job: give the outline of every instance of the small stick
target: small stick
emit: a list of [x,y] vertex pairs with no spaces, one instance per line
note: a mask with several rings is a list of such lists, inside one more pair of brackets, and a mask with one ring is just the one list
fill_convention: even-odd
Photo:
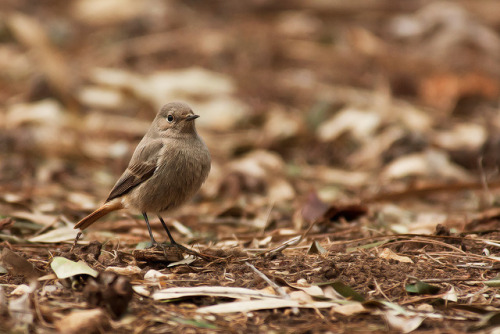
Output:
[[[290,296],[284,291],[284,289],[271,280],[254,266],[246,261],[245,260],[245,264],[251,268],[256,274],[272,287],[282,298],[290,300]],[[293,306],[292,311],[295,315],[298,314],[298,308]]]
[[76,247],[78,241],[82,234],[83,234],[82,231],[79,231],[76,237],[70,250],[70,254],[71,253],[73,252],[75,247]]

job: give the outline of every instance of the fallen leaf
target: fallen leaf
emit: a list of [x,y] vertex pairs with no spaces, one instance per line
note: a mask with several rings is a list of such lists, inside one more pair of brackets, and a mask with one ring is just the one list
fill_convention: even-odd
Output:
[[58,219],[57,216],[49,215],[44,214],[39,212],[35,213],[20,211],[15,212],[11,213],[12,216],[17,218],[27,220],[45,226],[54,224],[54,222]]
[[18,296],[33,292],[33,289],[29,286],[25,284],[22,284],[18,286],[11,292],[11,296]]
[[379,254],[379,258],[380,257],[387,260],[393,260],[404,263],[414,263],[409,257],[403,256],[398,255],[388,248],[384,248]]
[[418,283],[412,284],[407,284],[405,288],[406,291],[411,293],[422,294],[436,294],[439,292],[440,288],[436,286],[420,281],[416,282]]
[[327,253],[327,250],[320,245],[318,241],[314,240],[307,252],[309,254],[323,254]]
[[123,267],[108,267],[104,270],[107,272],[112,272],[117,274],[120,275],[128,276],[139,275],[142,271],[139,267],[130,265],[129,266]]
[[79,231],[71,227],[64,226],[50,231],[46,233],[32,237],[28,239],[30,242],[39,243],[56,243],[64,241],[71,241],[75,239]]
[[151,294],[151,292],[146,286],[142,285],[133,285],[132,288],[134,292],[142,296],[149,297]]
[[30,297],[30,293],[25,293],[20,297],[16,299],[10,300],[8,305],[9,313],[12,319],[19,325],[30,325],[33,323],[34,317],[33,311],[31,307]]
[[330,141],[334,140],[344,133],[348,132],[361,141],[364,141],[372,137],[372,133],[378,128],[382,120],[381,117],[372,111],[359,110],[351,108],[347,108],[337,113],[331,118],[320,125],[317,132],[318,136],[321,141]]
[[19,275],[23,276],[27,279],[39,278],[40,274],[36,268],[31,263],[21,256],[16,253],[5,247],[2,251],[0,258],[0,262],[4,268],[8,270],[11,275]]
[[199,287],[182,287],[170,288],[157,291],[152,295],[155,300],[172,299],[194,296],[207,296],[231,298],[239,299],[240,298],[280,298],[280,297],[255,290],[245,288],[233,287],[211,286],[203,286]]
[[418,316],[406,317],[392,314],[391,312],[385,312],[384,315],[389,325],[394,329],[399,331],[403,333],[409,333],[417,329],[422,323],[425,318]]
[[458,301],[458,297],[455,289],[452,285],[451,287],[448,291],[443,294],[441,298],[444,300],[450,301],[452,302],[456,302]]
[[356,301],[361,302],[365,301],[364,297],[357,292],[355,290],[339,281],[333,281],[335,282],[331,282],[319,283],[318,286],[323,286],[328,285],[334,288],[335,291],[345,298]]
[[98,272],[88,266],[85,262],[81,261],[77,262],[72,261],[63,257],[54,257],[50,265],[52,269],[60,280],[61,279],[84,274],[89,275],[93,277],[97,277]]
[[443,177],[456,180],[467,180],[471,178],[466,171],[462,168],[450,161],[449,156],[444,152],[433,149],[429,149],[423,152],[411,154],[403,156],[393,161],[386,166],[385,167],[381,174],[382,179],[398,179],[410,176]]
[[352,303],[347,303],[349,304],[335,306],[332,310],[337,313],[341,314],[345,316],[349,316],[360,313],[365,312],[366,312],[366,308],[360,303],[358,302],[354,302]]
[[152,282],[157,282],[163,280],[169,280],[174,278],[178,275],[172,274],[164,274],[156,270],[152,269],[151,268],[144,276],[144,280]]
[[56,327],[60,333],[76,334],[87,333],[94,333],[102,332],[102,330],[109,327],[109,321],[106,316],[103,310],[99,308],[88,310],[83,310],[73,311],[59,320],[54,323]]
[[199,313],[211,313],[218,314],[242,312],[242,313],[247,312],[266,309],[293,308],[310,308],[314,309],[334,307],[338,305],[337,303],[327,302],[317,302],[303,303],[295,300],[285,299],[272,299],[266,298],[261,300],[239,301],[209,306],[198,308],[196,312]]
[[169,263],[167,267],[172,267],[180,265],[189,264],[190,264],[197,260],[197,257],[193,256],[194,255],[190,255],[181,260],[176,262]]

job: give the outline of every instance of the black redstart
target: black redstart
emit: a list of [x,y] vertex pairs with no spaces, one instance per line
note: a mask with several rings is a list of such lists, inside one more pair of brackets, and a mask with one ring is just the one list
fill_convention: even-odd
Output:
[[190,107],[184,103],[175,102],[164,105],[154,119],[149,129],[136,148],[127,168],[114,186],[104,204],[96,210],[78,222],[74,227],[83,230],[105,215],[113,211],[125,208],[135,209],[141,212],[146,222],[151,240],[154,246],[158,245],[153,236],[149,222],[147,212],[156,214],[167,233],[172,244],[184,250],[188,250],[175,242],[160,214],[165,211],[174,209],[178,207],[194,195],[208,176],[211,165],[211,158],[207,147],[196,131],[194,120],[200,116],[194,114]]

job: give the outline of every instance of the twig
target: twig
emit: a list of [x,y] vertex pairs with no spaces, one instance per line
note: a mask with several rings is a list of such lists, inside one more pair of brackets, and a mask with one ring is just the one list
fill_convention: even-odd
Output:
[[[251,264],[247,262],[244,263],[251,268],[256,274],[272,287],[283,299],[287,299],[287,300],[291,299],[289,295],[284,291],[284,289],[271,280],[264,274]],[[297,315],[299,311],[297,307],[292,307],[292,312],[296,315]]]
[[82,231],[79,231],[76,237],[70,250],[70,254],[71,253],[73,252],[75,247],[76,247],[78,241],[82,234],[83,234]]
[[377,291],[388,301],[391,302],[391,301],[387,296],[382,290],[380,286],[375,278],[373,278],[374,283]]
[[286,299],[290,299],[290,296],[285,292],[283,288],[278,285],[271,280],[254,266],[246,261],[245,264],[250,267],[253,271],[267,283],[282,297]]
[[493,205],[494,199],[494,198],[489,188],[487,179],[483,166],[483,156],[481,155],[478,160],[478,164],[480,176],[480,178],[485,196],[487,204],[486,202],[487,207],[491,207]]

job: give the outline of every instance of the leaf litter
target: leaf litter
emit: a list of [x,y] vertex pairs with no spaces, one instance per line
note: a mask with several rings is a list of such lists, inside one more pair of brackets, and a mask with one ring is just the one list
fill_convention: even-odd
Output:
[[[3,4],[1,9],[9,13],[0,35],[1,98],[0,117],[0,331],[63,332],[312,332],[391,331],[403,332],[489,330],[498,326],[499,216],[499,152],[500,38],[495,24],[500,18],[494,0],[470,3],[456,2],[415,3],[388,8],[386,3],[279,3],[252,1],[237,4],[146,1],[131,2],[79,0],[69,5],[56,0],[54,6],[25,8],[26,4]],[[213,154],[212,174],[192,201],[170,215],[176,239],[207,256],[206,260],[184,256],[167,245],[164,250],[139,247],[149,237],[143,221],[133,212],[119,212],[102,220],[71,248],[75,234],[72,224],[99,205],[127,163],[134,148],[158,107],[172,99],[187,100],[200,115],[199,131]],[[151,221],[156,240],[166,240],[159,221]]]

